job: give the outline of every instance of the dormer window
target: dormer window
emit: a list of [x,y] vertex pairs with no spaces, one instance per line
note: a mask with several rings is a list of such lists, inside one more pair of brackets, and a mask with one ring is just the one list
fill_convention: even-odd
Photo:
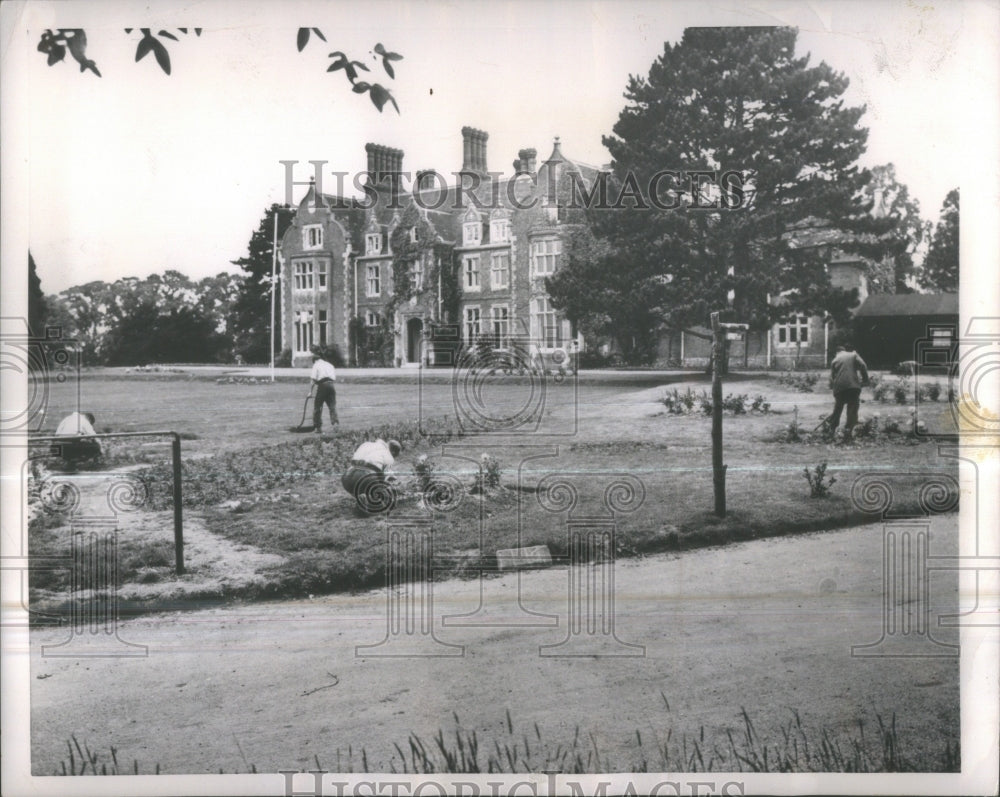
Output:
[[323,232],[322,225],[317,224],[307,226],[303,228],[303,249],[314,249],[321,248],[323,244]]
[[381,253],[381,233],[368,233],[366,236],[366,245],[365,250],[367,255],[377,254]]
[[490,230],[490,243],[502,243],[509,242],[510,238],[510,223],[508,219],[495,219],[491,221]]
[[481,244],[482,224],[477,220],[466,222],[463,226],[463,245],[468,246],[475,246]]

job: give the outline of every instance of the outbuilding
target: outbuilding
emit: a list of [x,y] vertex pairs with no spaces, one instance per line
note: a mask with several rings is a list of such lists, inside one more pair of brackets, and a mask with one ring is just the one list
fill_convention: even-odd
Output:
[[959,305],[957,293],[919,294],[882,294],[869,295],[855,313],[854,322],[855,347],[871,368],[882,369],[892,368],[902,362],[926,359],[927,348],[940,349],[945,355],[955,341],[959,324]]

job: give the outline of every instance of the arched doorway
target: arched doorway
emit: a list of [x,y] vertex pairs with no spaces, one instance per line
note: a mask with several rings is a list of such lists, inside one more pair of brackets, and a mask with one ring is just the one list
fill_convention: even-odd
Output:
[[423,333],[423,322],[421,318],[417,317],[407,320],[407,363],[420,363],[422,351]]

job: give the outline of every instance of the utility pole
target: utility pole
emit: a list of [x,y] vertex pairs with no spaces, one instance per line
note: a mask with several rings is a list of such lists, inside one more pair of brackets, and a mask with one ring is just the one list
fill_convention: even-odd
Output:
[[710,317],[713,336],[712,365],[712,459],[715,514],[720,517],[726,517],[726,474],[727,466],[723,463],[722,430],[723,395],[722,390],[722,368],[727,339],[739,339],[748,329],[748,324],[722,323],[719,319],[719,312],[713,312]]

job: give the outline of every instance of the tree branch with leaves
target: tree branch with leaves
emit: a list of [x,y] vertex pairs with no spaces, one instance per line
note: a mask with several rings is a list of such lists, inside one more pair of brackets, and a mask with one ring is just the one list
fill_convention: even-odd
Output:
[[[37,49],[46,56],[47,63],[50,67],[64,60],[68,52],[79,65],[81,72],[89,70],[98,77],[102,77],[95,61],[87,56],[88,41],[85,29],[60,28],[46,30],[41,34]],[[327,56],[333,60],[326,72],[344,71],[351,85],[352,91],[357,94],[367,94],[375,107],[381,113],[388,102],[399,112],[399,107],[390,89],[381,83],[358,80],[358,71],[371,72],[370,67],[362,61],[352,60],[341,51],[334,51]],[[152,52],[156,62],[166,75],[170,75],[172,69],[168,43],[181,41],[178,36],[164,28],[153,34],[152,28],[138,28],[141,37],[136,46],[135,61],[139,62]],[[373,60],[380,61],[383,70],[390,80],[395,79],[395,68],[392,64],[403,59],[401,54],[389,50],[379,41],[370,52]],[[303,27],[298,29],[296,40],[297,51],[302,52],[313,36],[325,43],[327,38],[318,27]],[[176,28],[176,32],[186,36],[191,29],[197,37],[201,36],[202,28]],[[132,34],[135,28],[124,28],[126,34]]]

